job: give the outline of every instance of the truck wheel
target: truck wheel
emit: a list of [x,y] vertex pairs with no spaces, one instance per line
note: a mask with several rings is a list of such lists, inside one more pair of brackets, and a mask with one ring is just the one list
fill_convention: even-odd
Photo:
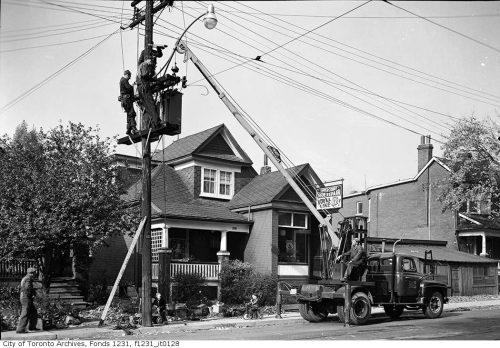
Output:
[[356,292],[352,297],[350,315],[350,321],[355,325],[361,325],[367,322],[371,315],[371,305],[368,296],[363,292]]
[[428,305],[424,308],[423,309],[424,314],[427,318],[432,319],[434,319],[440,317],[442,313],[443,309],[443,298],[441,294],[441,293],[436,291],[430,296]]
[[404,306],[398,305],[400,306],[394,305],[384,305],[383,307],[386,314],[392,319],[398,319],[402,314],[404,310]]
[[304,319],[310,322],[320,322],[326,319],[328,312],[323,308],[321,303],[303,302],[305,303],[299,303],[299,311],[303,319]]

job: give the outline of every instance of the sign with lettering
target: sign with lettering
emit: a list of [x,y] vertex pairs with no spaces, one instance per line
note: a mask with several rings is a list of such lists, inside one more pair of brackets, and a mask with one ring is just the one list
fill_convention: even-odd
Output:
[[324,210],[331,209],[337,209],[342,208],[342,204],[343,186],[342,184],[333,185],[326,187],[318,188],[316,192],[316,208]]

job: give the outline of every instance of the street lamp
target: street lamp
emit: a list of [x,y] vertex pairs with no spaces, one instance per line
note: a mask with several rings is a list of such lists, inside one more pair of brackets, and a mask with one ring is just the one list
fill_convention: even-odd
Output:
[[179,52],[177,48],[181,40],[185,34],[190,28],[193,24],[203,17],[204,17],[203,21],[206,28],[210,30],[216,27],[218,21],[215,14],[214,5],[210,4],[206,12],[202,14],[193,20],[183,32],[177,40],[174,46],[171,54],[165,65],[161,68],[157,74],[159,74],[170,65],[172,58],[176,51],[180,53],[182,54],[184,52]]

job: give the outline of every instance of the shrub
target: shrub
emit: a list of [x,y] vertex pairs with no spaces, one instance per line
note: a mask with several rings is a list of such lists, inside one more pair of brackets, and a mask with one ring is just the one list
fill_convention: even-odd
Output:
[[106,282],[101,283],[103,284],[92,284],[89,286],[88,293],[88,300],[89,302],[93,302],[99,305],[102,305],[106,303],[110,294],[110,293],[107,288]]
[[16,329],[17,321],[21,311],[21,305],[19,300],[20,294],[20,286],[14,287],[0,287],[0,301],[1,323],[1,330],[4,331],[12,330]]
[[254,294],[258,296],[259,300],[259,305],[271,305],[275,304],[277,281],[277,275],[259,273],[254,270],[251,264],[242,262],[238,260],[230,260],[223,263],[220,275],[221,285],[221,301],[227,304],[242,304],[248,302],[251,295]]
[[204,277],[200,274],[196,274],[180,273],[173,278],[174,282],[176,283],[172,290],[172,300],[176,302],[185,303],[189,306],[198,305],[205,300],[203,289]]

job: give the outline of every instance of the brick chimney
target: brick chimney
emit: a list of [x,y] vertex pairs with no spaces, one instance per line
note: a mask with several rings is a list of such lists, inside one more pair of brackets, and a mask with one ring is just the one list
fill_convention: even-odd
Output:
[[429,135],[425,136],[421,136],[421,144],[417,147],[418,153],[418,171],[419,173],[431,159],[432,158],[433,146],[431,143],[431,137],[432,136]]
[[268,159],[267,155],[264,154],[264,165],[262,168],[261,166],[260,175],[266,174],[271,172],[271,168],[268,164]]

